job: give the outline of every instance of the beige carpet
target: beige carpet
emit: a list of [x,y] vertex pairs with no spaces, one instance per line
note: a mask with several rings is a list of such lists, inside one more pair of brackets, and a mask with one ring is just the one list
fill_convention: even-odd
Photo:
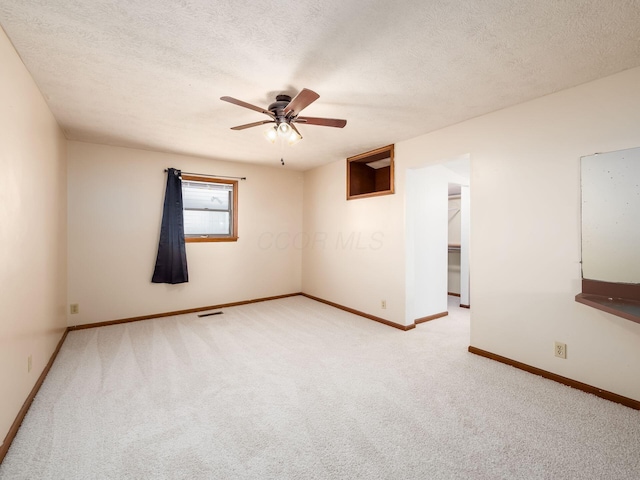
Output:
[[601,399],[469,353],[469,312],[450,303],[451,315],[403,332],[301,297],[291,298],[225,309],[223,315],[199,318],[195,314],[71,332],[0,468],[0,479],[521,479],[640,479],[640,412]]

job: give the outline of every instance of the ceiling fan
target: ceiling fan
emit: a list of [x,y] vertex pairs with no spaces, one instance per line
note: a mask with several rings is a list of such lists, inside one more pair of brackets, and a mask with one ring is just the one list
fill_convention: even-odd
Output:
[[319,98],[318,94],[311,90],[304,88],[293,99],[288,95],[276,95],[276,101],[270,104],[267,109],[262,108],[228,96],[222,96],[221,100],[246,108],[263,113],[270,117],[270,119],[232,127],[231,130],[241,130],[271,123],[275,124],[273,128],[264,133],[268,140],[274,143],[278,136],[285,138],[292,144],[301,139],[301,135],[295,124],[317,125],[324,126],[342,128],[347,124],[346,120],[340,119],[299,116],[300,112]]

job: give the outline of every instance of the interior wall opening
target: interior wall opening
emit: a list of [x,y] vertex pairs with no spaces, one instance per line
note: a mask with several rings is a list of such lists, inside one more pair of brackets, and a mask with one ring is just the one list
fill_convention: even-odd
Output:
[[407,191],[406,255],[406,314],[408,323],[447,314],[447,300],[449,289],[449,214],[455,212],[449,210],[449,195],[450,185],[457,185],[459,189],[459,211],[455,213],[459,218],[459,280],[457,280],[461,306],[470,307],[469,293],[470,190],[470,155],[464,155],[458,158],[445,161],[441,163],[407,171],[406,187]]

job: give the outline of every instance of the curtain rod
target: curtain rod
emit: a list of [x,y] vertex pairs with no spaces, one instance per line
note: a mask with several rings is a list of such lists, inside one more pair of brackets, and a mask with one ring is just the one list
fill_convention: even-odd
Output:
[[[183,170],[182,174],[206,177],[218,178],[237,179],[242,180],[246,180],[246,177],[228,176],[221,175],[201,174],[202,173],[185,172]],[[165,169],[164,172],[168,172],[168,169]]]

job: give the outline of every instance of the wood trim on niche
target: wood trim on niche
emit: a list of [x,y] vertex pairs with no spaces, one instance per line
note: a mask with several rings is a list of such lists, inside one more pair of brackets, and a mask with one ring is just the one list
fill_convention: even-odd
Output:
[[[395,182],[394,177],[395,173],[394,156],[395,145],[391,144],[374,150],[350,157],[346,158],[346,199],[349,200],[395,194]],[[389,179],[390,181],[389,189],[385,190],[351,195],[351,170],[350,166],[352,162],[357,162],[368,157],[372,157],[389,151],[390,165]]]

